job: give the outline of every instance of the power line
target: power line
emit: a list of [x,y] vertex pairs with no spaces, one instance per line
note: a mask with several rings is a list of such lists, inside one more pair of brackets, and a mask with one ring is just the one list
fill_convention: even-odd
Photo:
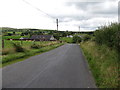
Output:
[[22,1],[31,6],[38,11],[43,13],[53,19],[56,19],[57,27],[57,32],[58,30],[58,17],[57,19],[54,17],[43,11],[37,7],[28,2],[29,1],[24,0]]
[[50,17],[53,19],[57,19],[56,18],[48,14],[37,7],[32,5],[32,4],[25,0],[22,1],[31,6],[38,11],[41,12]]

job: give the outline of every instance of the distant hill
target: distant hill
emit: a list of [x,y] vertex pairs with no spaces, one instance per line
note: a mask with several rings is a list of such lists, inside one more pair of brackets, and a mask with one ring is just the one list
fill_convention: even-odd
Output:
[[93,34],[94,32],[93,31],[87,32],[82,32],[68,31],[59,31],[46,29],[41,29],[27,28],[19,29],[15,28],[5,27],[0,27],[2,28],[2,32],[36,32],[49,33],[49,34],[52,33],[50,34],[57,33],[67,33],[68,32],[72,34],[78,33],[85,34]]

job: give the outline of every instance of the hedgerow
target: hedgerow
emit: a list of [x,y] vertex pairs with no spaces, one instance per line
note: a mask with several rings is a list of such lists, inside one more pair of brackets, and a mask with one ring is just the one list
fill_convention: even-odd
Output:
[[96,30],[94,34],[95,34],[95,41],[100,45],[104,44],[111,48],[113,48],[117,50],[119,53],[120,51],[120,23],[111,23],[111,25],[107,26],[100,27],[98,30]]

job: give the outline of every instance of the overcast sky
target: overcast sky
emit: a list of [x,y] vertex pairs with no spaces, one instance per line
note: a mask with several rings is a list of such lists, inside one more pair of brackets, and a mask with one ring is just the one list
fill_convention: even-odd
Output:
[[83,31],[92,31],[96,29],[98,27],[104,25],[110,24],[110,22],[117,22],[118,20],[118,0],[0,0],[0,12],[1,10],[0,17],[0,27],[4,27],[21,28],[30,28],[47,29],[51,29],[55,30],[56,28],[56,18],[60,19],[59,20],[59,30],[77,31],[80,29],[77,27],[81,26],[80,30]]

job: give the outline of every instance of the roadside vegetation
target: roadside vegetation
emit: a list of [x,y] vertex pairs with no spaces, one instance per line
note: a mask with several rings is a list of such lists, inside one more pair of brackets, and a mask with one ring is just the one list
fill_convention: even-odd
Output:
[[80,43],[82,40],[82,38],[76,35],[72,37],[74,38],[73,39],[72,42],[75,43]]
[[120,26],[120,24],[116,23],[114,23],[108,26],[105,26],[101,27],[97,30],[94,33],[94,35],[90,35],[88,39],[82,42],[81,45],[80,45],[83,50],[85,56],[88,61],[89,65],[94,77],[95,77],[96,85],[101,88],[119,88],[120,86],[120,67],[119,69],[120,65],[120,30],[118,29]]
[[118,54],[115,50],[111,50],[110,48],[105,45],[100,46],[95,43],[96,42],[90,41],[85,42],[81,43],[81,46],[83,50],[87,60],[88,60],[89,65],[94,77],[95,77],[96,85],[101,88],[114,88],[118,87],[118,66],[119,68],[118,62],[119,58],[118,60]]
[[119,27],[120,29],[120,24],[114,23],[110,24],[112,25],[100,27],[96,32],[95,30],[95,42],[100,45],[104,45],[103,44],[108,46],[109,47],[113,49],[116,49],[119,53],[120,51],[120,31]]

